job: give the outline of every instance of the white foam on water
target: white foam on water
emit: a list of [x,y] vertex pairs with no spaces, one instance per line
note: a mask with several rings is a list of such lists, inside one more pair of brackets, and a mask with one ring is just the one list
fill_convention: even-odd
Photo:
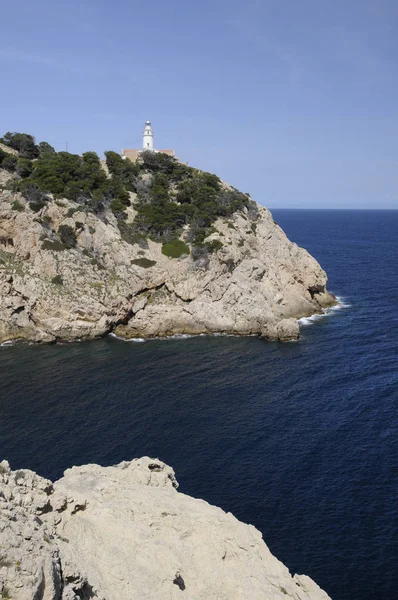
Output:
[[337,302],[338,300],[338,305],[335,306],[330,308],[331,311],[338,310],[351,307],[351,304],[347,303],[343,297],[336,296]]
[[315,314],[308,317],[304,317],[298,320],[299,325],[304,326],[308,326],[313,324],[317,321],[329,316],[333,313],[337,311],[351,307],[351,305],[346,302],[344,298],[336,296],[336,300],[339,303],[334,306],[323,309],[321,314]]
[[7,347],[15,345],[15,342],[12,340],[8,340],[3,342],[0,344],[0,347]]
[[[218,332],[214,333],[210,333],[190,334],[176,334],[169,336],[160,336],[143,339],[142,341],[161,340],[167,341],[187,339],[195,338],[200,337],[241,337],[258,336],[258,334],[250,334],[242,336],[241,334],[225,333]],[[133,339],[129,341],[135,341]]]
[[158,336],[148,339],[155,340],[163,340],[165,341],[174,340],[189,339],[194,337],[198,337],[203,334],[194,335],[186,334],[173,334],[175,335],[167,336]]
[[107,335],[110,337],[112,337],[120,341],[127,342],[142,343],[148,341],[148,339],[142,338],[125,338],[121,336],[119,336],[112,332]]
[[327,315],[325,314],[315,314],[308,317],[304,317],[298,320],[299,325],[305,325],[303,326],[311,325],[317,321],[325,317]]
[[253,333],[255,334],[247,334],[223,333],[219,332],[221,333],[202,334],[200,335],[205,335],[213,337],[258,337],[259,334]]
[[257,337],[259,334],[250,334],[243,336],[241,334],[225,333],[211,333],[189,334],[176,334],[169,336],[157,336],[145,338],[126,338],[119,336],[112,332],[108,334],[109,336],[124,342],[130,342],[137,343],[148,342],[157,340],[168,341],[189,339],[193,338],[202,337]]

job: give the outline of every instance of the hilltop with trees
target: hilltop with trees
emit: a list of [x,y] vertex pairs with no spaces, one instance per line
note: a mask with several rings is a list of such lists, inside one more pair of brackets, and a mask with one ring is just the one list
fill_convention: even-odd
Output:
[[316,261],[305,251],[292,244],[274,221],[269,211],[212,174],[189,167],[162,153],[142,152],[137,163],[124,160],[116,152],[106,151],[104,161],[93,151],[80,155],[57,151],[46,142],[37,143],[30,134],[6,133],[0,141],[0,341],[23,339],[38,342],[95,338],[111,332],[126,338],[208,333],[259,334],[271,339],[296,339],[299,333],[297,318],[313,314],[334,303],[335,299],[326,290],[326,276]]
[[[35,143],[34,137],[28,134],[7,132],[0,141],[5,146],[18,151],[19,157],[0,149],[0,167],[7,170],[17,178],[10,184],[13,191],[19,191],[28,202],[31,209],[38,213],[51,198],[66,198],[79,204],[81,210],[103,216],[110,210],[114,213],[123,237],[127,241],[134,240],[139,236],[170,244],[177,241],[184,229],[186,241],[198,250],[216,251],[220,244],[205,243],[205,239],[211,234],[211,226],[218,217],[228,217],[245,207],[249,209],[254,219],[256,215],[256,204],[249,196],[223,184],[216,175],[198,170],[178,162],[175,158],[161,153],[143,152],[138,161],[134,163],[112,151],[105,151],[107,174],[98,155],[90,150],[81,156],[62,151],[58,152],[47,142]],[[132,197],[130,193],[134,194],[133,204],[136,215],[133,223],[127,223],[126,208],[131,205]]]

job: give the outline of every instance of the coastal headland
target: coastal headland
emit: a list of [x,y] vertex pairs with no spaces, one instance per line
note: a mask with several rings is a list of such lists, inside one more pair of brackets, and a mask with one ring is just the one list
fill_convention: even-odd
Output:
[[112,333],[124,338],[168,336],[179,334],[221,333],[242,335],[257,334],[272,340],[296,339],[299,335],[298,319],[318,313],[337,303],[335,297],[326,290],[327,276],[316,260],[304,249],[289,241],[268,210],[215,176],[182,164],[167,154],[144,152],[134,164],[113,152],[106,152],[106,161],[101,161],[93,151],[80,156],[55,151],[46,143],[37,144],[25,134],[6,134],[0,151],[0,341],[25,340],[32,342],[49,342],[91,339]]

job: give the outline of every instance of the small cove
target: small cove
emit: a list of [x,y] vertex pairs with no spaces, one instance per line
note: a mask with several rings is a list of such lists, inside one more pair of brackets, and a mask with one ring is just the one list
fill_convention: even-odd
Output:
[[346,211],[274,210],[273,215],[291,239],[308,249],[328,272],[330,290],[341,298],[342,309],[330,311],[325,317],[302,320],[301,340],[293,344],[267,343],[256,337],[201,336],[187,339],[153,340],[142,343],[126,343],[110,337],[91,342],[50,346],[1,346],[0,351],[1,394],[0,405],[0,454],[14,467],[30,468],[47,477],[56,478],[70,465],[91,462],[110,464],[146,454],[159,457],[174,467],[181,491],[214,503],[260,529],[272,552],[292,570],[312,576],[335,600],[369,600],[393,597],[398,584],[394,566],[397,553],[396,476],[398,464],[397,434],[398,282],[398,211]]

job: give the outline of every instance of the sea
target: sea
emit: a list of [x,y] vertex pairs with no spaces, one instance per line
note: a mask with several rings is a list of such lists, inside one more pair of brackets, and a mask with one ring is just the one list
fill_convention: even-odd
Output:
[[309,574],[335,600],[381,600],[398,598],[397,541],[398,381],[398,211],[304,210],[273,210],[273,215],[291,240],[306,248],[320,263],[329,276],[328,289],[338,297],[340,306],[322,315],[301,320],[301,340],[282,344],[251,337],[202,336],[126,343],[111,336],[97,341],[46,346],[4,344],[0,349],[0,457],[8,459],[13,469],[29,468],[50,479],[59,478],[68,466],[93,462],[108,465],[145,455],[159,458],[173,466],[182,492],[205,500],[235,514],[240,520],[258,527],[270,549],[293,572]]

